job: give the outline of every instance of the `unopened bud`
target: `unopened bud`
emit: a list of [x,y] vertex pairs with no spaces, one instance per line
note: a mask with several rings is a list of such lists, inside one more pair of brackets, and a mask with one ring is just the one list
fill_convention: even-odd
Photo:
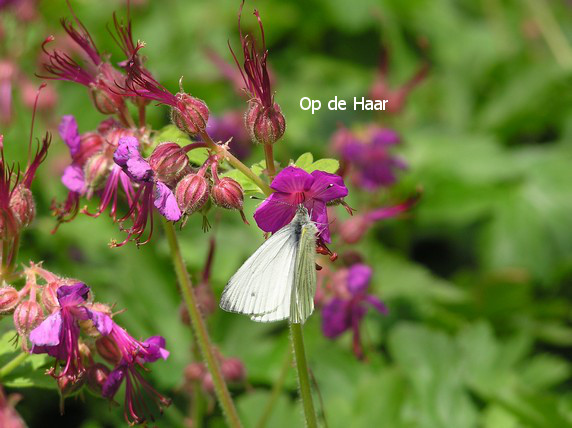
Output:
[[202,388],[208,393],[213,394],[214,392],[214,384],[211,373],[206,373],[202,380]]
[[204,176],[196,174],[189,174],[181,179],[177,185],[175,191],[175,196],[179,207],[185,214],[191,214],[201,209],[208,200],[210,191],[208,180]]
[[88,367],[86,375],[87,386],[91,392],[98,396],[102,395],[103,386],[106,381],[110,371],[104,364],[96,363]]
[[87,161],[91,157],[96,153],[103,149],[104,141],[102,137],[98,133],[92,132],[87,132],[89,133],[82,134],[80,138],[80,142],[78,151],[73,153],[73,159],[76,164],[83,166]]
[[35,217],[36,211],[34,199],[32,193],[28,188],[21,184],[14,189],[14,190],[10,199],[10,207],[14,213],[20,227],[23,228],[28,227]]
[[20,300],[19,293],[14,287],[6,285],[0,288],[0,314],[4,314],[11,313],[15,308],[18,304]]
[[83,386],[86,380],[85,372],[79,372],[79,376],[61,375],[56,377],[61,396],[63,398],[71,396],[78,392]]
[[225,379],[230,382],[240,382],[244,380],[245,376],[245,369],[243,363],[237,358],[226,358],[222,363],[221,367],[222,373]]
[[342,238],[346,243],[351,244],[359,242],[363,236],[367,231],[370,225],[370,223],[368,219],[362,215],[357,215],[352,217],[342,223],[339,230]]
[[174,124],[181,130],[191,135],[194,135],[205,130],[208,121],[209,113],[207,105],[201,100],[183,92],[176,93],[176,96],[178,101],[177,106],[171,110],[171,117]]
[[111,95],[109,92],[94,85],[92,85],[90,89],[90,93],[92,101],[97,110],[101,113],[107,115],[115,114],[118,111],[117,98]]
[[245,125],[253,140],[263,144],[273,144],[277,141],[284,135],[286,124],[285,119],[278,104],[274,103],[272,107],[266,107],[257,101],[251,101],[248,109],[245,115]]
[[121,359],[121,353],[116,343],[107,336],[101,336],[96,342],[96,348],[101,357],[110,363],[116,365]]
[[21,336],[25,336],[42,322],[43,318],[43,312],[40,304],[35,301],[27,300],[20,303],[16,308],[14,312],[14,325],[17,331]]
[[89,158],[84,167],[85,180],[86,184],[91,191],[100,190],[104,185],[106,179],[113,164],[113,160],[103,152],[99,152]]
[[196,381],[201,381],[205,375],[207,371],[204,364],[199,362],[192,362],[185,367],[184,371],[184,375],[185,379],[189,382]]
[[148,159],[149,164],[155,173],[157,178],[164,182],[170,182],[179,179],[189,166],[189,160],[185,151],[177,144],[173,142],[163,142],[156,147]]
[[213,185],[212,192],[212,198],[214,203],[219,206],[227,209],[240,210],[243,208],[244,194],[242,187],[237,181],[229,177],[223,177],[218,182]]

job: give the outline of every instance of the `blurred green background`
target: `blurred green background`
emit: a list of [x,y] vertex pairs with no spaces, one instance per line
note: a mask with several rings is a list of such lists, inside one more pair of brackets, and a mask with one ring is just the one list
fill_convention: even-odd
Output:
[[[312,317],[305,328],[308,357],[322,396],[329,427],[476,427],[499,428],[572,426],[572,385],[570,381],[572,341],[572,38],[572,5],[564,0],[356,0],[256,1],[245,3],[244,26],[257,30],[251,9],[259,8],[264,24],[277,97],[288,122],[285,138],[276,145],[276,159],[283,164],[310,150],[316,158],[331,155],[328,142],[340,123],[350,127],[375,121],[400,133],[404,142],[398,153],[410,166],[392,191],[403,196],[419,185],[425,190],[421,201],[407,217],[383,222],[356,247],[375,270],[372,290],[386,302],[390,316],[369,313],[362,328],[369,359],[365,363],[353,357],[349,333],[334,342],[322,337],[319,313]],[[50,200],[66,197],[58,173],[67,160],[66,148],[56,133],[50,154],[33,188],[38,206],[38,219],[24,237],[19,261],[42,260],[51,271],[88,282],[98,299],[128,310],[116,318],[135,336],[165,335],[171,356],[167,363],[155,363],[150,374],[154,386],[175,400],[157,426],[181,426],[188,411],[188,398],[181,392],[183,367],[190,361],[190,331],[179,321],[179,298],[166,243],[158,230],[151,245],[108,249],[107,242],[122,235],[105,215],[98,219],[81,216],[52,235],[54,221],[49,212]],[[230,62],[227,39],[239,50],[237,23],[238,1],[139,0],[132,5],[134,36],[146,42],[147,67],[172,91],[183,74],[185,89],[206,101],[214,115],[246,106],[207,58],[205,48],[213,49]],[[288,331],[284,324],[263,325],[218,310],[208,321],[213,339],[224,355],[242,358],[248,373],[248,385],[233,390],[245,426],[254,426],[288,352]],[[68,400],[64,417],[59,418],[57,392],[33,388],[16,390],[25,397],[17,407],[30,426],[44,426],[48,419],[61,426],[122,426],[122,411],[93,396]],[[382,47],[389,52],[389,81],[398,88],[426,62],[430,65],[428,76],[412,93],[400,114],[379,116],[359,111],[331,112],[324,103],[335,95],[342,99],[366,96],[375,76]],[[219,245],[215,256],[212,282],[217,295],[243,260],[263,241],[257,227],[244,227],[235,213],[224,212],[213,232]],[[61,34],[58,19],[70,15],[63,0],[39,1],[39,20],[24,26],[7,14],[1,17],[6,30],[3,45],[20,43],[24,52],[18,61],[26,74],[34,75],[40,43],[47,34]],[[55,115],[38,120],[35,135],[40,136],[46,126],[54,132],[60,114],[76,114],[81,133],[93,129],[104,118],[92,108],[84,88],[64,82],[56,84],[59,97]],[[124,2],[75,0],[73,6],[101,49],[122,60],[107,31],[113,10],[125,14]],[[303,427],[301,408],[296,398],[296,380],[291,370],[268,427]],[[14,122],[3,130],[7,154],[13,159],[25,158],[31,114],[16,97]],[[200,219],[192,218],[180,235],[185,258],[195,279],[199,274],[206,256],[208,237],[200,230]],[[149,120],[157,129],[169,122],[167,108],[149,108]],[[299,109],[300,97],[320,99],[324,108],[314,115]],[[359,209],[370,196],[353,190],[347,200]],[[207,420],[209,427],[225,425],[217,410]],[[256,204],[248,200],[246,214],[250,219]],[[261,159],[261,149],[256,146],[251,161]],[[4,319],[0,326],[10,328],[10,319]]]

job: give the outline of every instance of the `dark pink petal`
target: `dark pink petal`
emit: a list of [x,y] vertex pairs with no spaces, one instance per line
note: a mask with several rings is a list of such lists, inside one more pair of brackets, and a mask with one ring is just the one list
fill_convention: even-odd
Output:
[[62,327],[62,321],[61,312],[59,311],[49,316],[37,327],[30,332],[29,338],[33,346],[31,353],[42,353],[46,352],[43,346],[57,346],[60,342],[60,334]]
[[308,210],[310,215],[311,220],[315,222],[317,227],[319,231],[319,236],[327,243],[331,242],[329,227],[329,222],[327,214],[327,208],[325,203],[319,200],[312,200],[304,204]]
[[347,287],[349,292],[355,295],[366,291],[369,285],[371,278],[372,274],[372,270],[368,265],[358,263],[351,266],[348,272]]
[[165,360],[167,359],[170,353],[165,349],[166,343],[165,339],[161,336],[152,336],[143,342],[143,344],[146,348],[146,354],[143,358],[145,362],[153,362],[161,358]]
[[259,205],[254,214],[254,218],[259,228],[266,232],[275,232],[289,223],[294,218],[296,211],[296,207],[287,203],[284,203],[285,196],[280,193],[273,193],[272,195]]
[[385,315],[387,315],[388,311],[388,310],[385,304],[377,297],[373,295],[367,295],[365,299],[369,304],[373,306],[376,310]]
[[115,163],[122,167],[126,166],[129,159],[137,155],[141,156],[139,150],[139,144],[138,140],[134,137],[129,136],[127,137],[123,137],[119,139],[118,146],[114,154],[114,159]]
[[322,171],[313,171],[312,173],[313,181],[307,191],[307,198],[315,198],[324,201],[328,201],[345,197],[348,193],[348,190],[344,184],[343,180],[340,176]]
[[153,172],[148,162],[139,155],[131,158],[127,161],[126,169],[125,171],[130,178],[137,182],[145,182],[150,180],[153,176]]
[[62,118],[58,127],[58,131],[62,139],[68,147],[72,157],[76,155],[80,149],[81,141],[76,120],[73,115],[64,115]]
[[335,338],[351,327],[350,302],[335,298],[334,298],[322,308],[322,331],[325,336],[329,338]]
[[293,166],[289,166],[281,171],[274,179],[270,187],[278,192],[291,193],[302,192],[310,186],[313,180],[310,174],[302,169]]
[[65,169],[61,179],[62,182],[70,191],[82,194],[85,192],[86,188],[83,169],[79,166],[75,165],[70,165]]
[[167,220],[172,221],[177,221],[181,218],[182,214],[179,208],[175,197],[173,193],[164,183],[157,181],[155,185],[155,189],[154,204],[157,209]]
[[83,283],[79,282],[72,285],[66,286],[62,286],[57,289],[57,298],[59,303],[62,308],[70,306],[76,306],[85,303],[87,299],[90,290],[88,286]]
[[102,391],[102,397],[112,399],[115,395],[120,387],[122,382],[126,375],[127,370],[125,366],[121,365],[112,371],[107,378],[103,386]]

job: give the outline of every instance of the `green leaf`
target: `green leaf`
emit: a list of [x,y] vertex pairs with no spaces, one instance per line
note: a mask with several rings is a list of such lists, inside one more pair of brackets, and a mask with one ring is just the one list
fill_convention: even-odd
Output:
[[312,153],[308,152],[307,152],[303,154],[293,163],[299,168],[306,170],[312,165],[313,161],[313,157]]
[[310,165],[310,167],[306,169],[308,173],[318,170],[334,174],[339,168],[339,161],[335,159],[325,158],[316,161]]

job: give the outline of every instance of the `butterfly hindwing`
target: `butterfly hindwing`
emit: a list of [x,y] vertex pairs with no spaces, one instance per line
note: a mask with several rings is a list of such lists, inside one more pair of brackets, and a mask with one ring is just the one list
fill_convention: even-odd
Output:
[[290,321],[293,323],[304,323],[307,318],[311,315],[314,309],[314,297],[316,290],[315,248],[316,244],[316,234],[318,230],[314,223],[308,218],[301,226],[298,244],[298,251],[296,257],[294,284],[292,291],[290,309]]
[[242,266],[229,281],[222,295],[220,305],[223,310],[250,315],[253,320],[261,322],[277,321],[288,318],[290,314],[290,299],[292,287],[294,280],[295,266],[298,250],[296,234],[291,223],[272,235]]

